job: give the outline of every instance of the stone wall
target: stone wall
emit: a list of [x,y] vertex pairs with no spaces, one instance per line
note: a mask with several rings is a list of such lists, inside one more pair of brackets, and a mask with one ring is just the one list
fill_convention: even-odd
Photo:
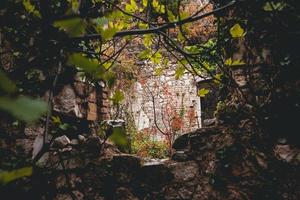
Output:
[[219,92],[219,88],[218,84],[215,83],[213,79],[202,79],[197,81],[197,87],[200,91],[200,89],[205,89],[209,90],[208,94],[205,95],[205,97],[201,97],[201,114],[202,126],[204,126],[208,125],[214,121],[216,108],[218,100]]
[[[78,143],[78,136],[88,137],[96,133],[100,121],[109,119],[109,103],[108,96],[109,94],[104,84],[100,84],[96,87],[81,80],[75,77],[72,82],[63,85],[63,81],[59,82],[56,88],[52,102],[53,110],[50,116],[50,121],[48,135],[49,135],[48,139],[52,141],[51,144],[56,141],[59,143],[70,142]],[[43,136],[45,133],[45,118],[43,118],[34,124],[24,124],[19,122],[18,125],[14,125],[13,121],[9,121],[11,118],[1,118],[0,121],[0,161],[1,169],[11,169],[11,166],[5,166],[11,162],[10,159],[14,158],[23,162],[25,165],[31,162],[31,159],[35,159],[38,154],[41,150],[43,145]],[[47,90],[42,98],[46,101],[48,100],[49,92]]]
[[[103,141],[98,135],[84,132],[90,130],[95,114],[99,112],[94,110],[93,104],[98,105],[97,96],[97,89],[77,81],[72,84],[62,86],[53,100],[55,113],[60,116],[63,122],[70,120],[71,123],[78,123],[87,124],[86,128],[64,132],[66,135],[56,136],[48,152],[39,159],[35,165],[32,177],[20,179],[0,188],[0,196],[8,196],[12,199],[29,199],[38,200],[43,199],[70,200],[74,199],[81,200],[137,200],[141,199],[148,200],[156,199],[167,200],[233,200],[256,199],[288,199],[296,200],[300,198],[299,190],[299,149],[287,144],[275,144],[273,151],[267,152],[261,149],[245,147],[236,139],[235,135],[248,135],[245,130],[234,130],[220,125],[201,129],[179,136],[173,144],[174,153],[170,159],[160,160],[148,160],[133,155],[123,154],[113,145]],[[11,129],[9,137],[1,140],[1,163],[3,170],[7,159],[16,159],[24,165],[32,162],[31,157],[38,147],[41,135],[44,131],[43,126],[25,127],[24,134],[16,133]],[[273,159],[268,159],[267,154],[272,154]],[[8,151],[3,155],[3,149]]]
[[[212,199],[216,194],[209,183],[210,179],[207,175],[215,170],[213,152],[206,151],[206,148],[210,148],[205,143],[207,138],[214,137],[219,138],[224,136],[216,136],[221,131],[218,129],[207,129],[179,137],[174,144],[175,152],[173,159],[167,160],[145,160],[134,155],[120,154],[116,148],[109,144],[104,144],[98,136],[91,136],[79,140],[78,143],[71,142],[53,146],[50,152],[45,154],[37,163],[37,167],[30,182],[21,179],[19,183],[29,187],[23,190],[17,190],[11,194],[11,199],[17,199],[21,197],[28,199],[44,199],[67,200],[75,199],[80,200],[87,199],[100,200],[109,199],[124,200],[153,199],[195,199],[200,200]],[[225,144],[231,139],[224,140]],[[194,139],[188,140],[192,135]],[[60,158],[65,161],[59,162]],[[199,139],[204,135],[203,140]],[[102,148],[103,143],[106,148]]]
[[191,74],[186,73],[177,80],[175,74],[176,68],[176,64],[170,64],[170,66],[165,66],[165,69],[158,75],[154,65],[150,63],[144,63],[143,68],[144,78],[140,79],[134,86],[132,90],[132,94],[129,98],[137,129],[140,130],[152,128],[157,129],[155,122],[159,128],[165,131],[173,131],[172,122],[178,118],[178,124],[174,125],[178,134],[194,130],[201,127],[201,116],[200,99],[197,95],[197,88],[195,79]]
[[109,118],[109,108],[108,91],[106,87],[105,88],[105,83],[101,83],[96,87],[84,82],[77,78],[73,83],[63,86],[61,90],[59,91],[58,95],[54,97],[54,103],[53,110],[59,113],[91,121],[104,120]]
[[[278,145],[272,153],[278,158],[271,163],[279,166],[283,162],[290,163],[283,168],[289,173],[284,174],[272,172],[273,177],[280,178],[272,180],[273,187],[279,188],[276,192],[268,190],[269,184],[261,185],[262,180],[268,181],[270,177],[267,173],[271,164],[267,162],[265,152],[258,152],[254,155],[237,145],[235,139],[227,128],[218,126],[201,129],[178,137],[173,145],[175,151],[171,159],[159,160],[146,160],[133,155],[121,154],[112,144],[104,143],[97,135],[80,138],[77,143],[72,142],[53,146],[50,152],[44,155],[37,163],[37,167],[31,180],[26,179],[20,180],[18,184],[26,187],[11,190],[10,199],[17,199],[21,197],[27,199],[84,200],[109,200],[113,199],[120,200],[137,200],[141,199],[148,200],[156,199],[167,200],[235,200],[254,199],[266,199],[263,197],[276,197],[283,200],[288,191],[290,199],[295,200],[299,198],[299,178],[296,165],[299,161],[296,157],[300,155],[299,150],[285,148]],[[292,153],[295,155],[291,158],[284,156]],[[285,187],[286,181],[290,182],[289,186]],[[226,156],[230,156],[229,161]],[[232,152],[240,152],[235,154]]]

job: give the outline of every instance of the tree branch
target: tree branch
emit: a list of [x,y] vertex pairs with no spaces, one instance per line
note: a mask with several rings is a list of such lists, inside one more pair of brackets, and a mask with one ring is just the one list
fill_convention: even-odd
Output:
[[[198,16],[193,17],[189,17],[185,19],[179,21],[167,23],[167,24],[160,26],[147,29],[137,29],[120,31],[116,33],[115,33],[114,37],[122,37],[132,35],[137,35],[154,34],[158,34],[162,33],[159,31],[164,31],[171,28],[175,28],[179,26],[199,20],[222,11],[236,4],[236,1],[232,1],[226,5],[209,12],[203,14]],[[92,35],[88,35],[79,37],[74,37],[70,39],[74,40],[84,40],[101,39],[101,35],[99,34],[90,34]]]

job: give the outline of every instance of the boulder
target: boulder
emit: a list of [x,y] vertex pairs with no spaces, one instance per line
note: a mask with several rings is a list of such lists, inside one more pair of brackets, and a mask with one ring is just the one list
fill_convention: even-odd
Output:
[[70,144],[71,144],[71,142],[69,138],[65,135],[58,137],[54,139],[53,143],[53,147],[57,148],[61,148],[65,147]]
[[113,156],[112,163],[112,169],[114,174],[115,180],[118,184],[126,184],[132,181],[133,178],[136,174],[141,165],[141,158],[138,157],[133,155],[123,154],[119,154],[121,155],[117,155]]
[[143,164],[139,171],[137,175],[137,181],[140,182],[142,188],[141,189],[145,191],[159,190],[173,179],[173,175],[170,171],[167,166],[167,162],[166,160],[162,160],[162,161],[147,162]]
[[187,161],[191,159],[188,151],[176,151],[172,156],[172,160],[180,162]]

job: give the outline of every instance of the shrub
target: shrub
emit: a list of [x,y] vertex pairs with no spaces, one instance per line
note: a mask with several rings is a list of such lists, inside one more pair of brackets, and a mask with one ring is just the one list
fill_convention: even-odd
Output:
[[166,142],[166,141],[160,139],[154,134],[153,134],[151,130],[147,129],[145,129],[145,130],[134,133],[131,138],[131,147],[132,153],[137,154],[138,156],[150,158],[166,158],[168,155],[168,146]]

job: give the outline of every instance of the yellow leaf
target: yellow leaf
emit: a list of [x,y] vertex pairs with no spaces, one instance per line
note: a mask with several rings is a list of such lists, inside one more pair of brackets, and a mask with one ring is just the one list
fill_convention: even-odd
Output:
[[245,65],[246,63],[241,60],[236,60],[232,62],[231,66],[236,66]]
[[167,10],[168,18],[171,22],[176,21],[176,17],[175,16],[172,12],[173,11]]
[[152,36],[150,35],[144,35],[143,42],[145,46],[146,47],[150,48],[152,44]]
[[115,27],[118,29],[116,30],[121,30],[125,27],[125,23],[123,22],[118,22]]
[[146,7],[148,3],[148,0],[142,0],[142,3],[144,7]]
[[179,13],[181,19],[185,19],[189,17],[190,15],[187,11],[183,11]]
[[214,81],[217,85],[218,84],[221,82],[222,74],[218,73],[220,74],[217,74],[213,77],[215,78]]
[[165,11],[165,6],[161,4],[160,4],[158,0],[153,0],[152,3],[152,5],[156,12],[160,13],[164,13]]
[[135,1],[136,0],[130,0],[130,2],[132,6],[136,11],[137,9],[137,5]]
[[232,60],[231,58],[227,58],[229,59],[225,60],[224,65],[231,67],[237,66],[241,66],[247,64],[245,62],[239,59],[240,60]]
[[138,25],[140,29],[147,29],[148,28],[148,24],[140,22],[139,23]]
[[263,10],[268,11],[268,12],[276,10],[279,11],[283,10],[287,5],[286,3],[282,1],[280,2],[274,3],[276,2],[270,1],[272,2],[266,2],[266,3],[263,8]]
[[232,64],[232,60],[233,59],[229,58],[225,60],[224,64],[228,66],[230,66]]
[[23,0],[23,2],[22,2],[25,9],[28,13],[31,13],[36,16],[40,18],[41,18],[41,14],[40,13],[30,1],[31,0]]
[[105,62],[107,63],[103,63],[103,67],[107,70],[111,68],[112,64],[111,62]]
[[76,13],[78,12],[80,4],[79,5],[79,0],[67,0],[67,1],[70,5],[73,11]]
[[111,21],[110,20],[108,24],[110,28],[114,27],[114,23]]
[[101,35],[103,39],[107,41],[108,40],[112,38],[113,38],[113,37],[118,30],[116,29],[118,28],[113,27],[109,27],[111,28],[108,28],[104,30],[101,31]]
[[115,91],[115,92],[111,99],[113,101],[114,105],[120,104],[125,98],[125,97],[124,93],[120,90],[119,90]]
[[52,122],[56,124],[61,124],[62,123],[60,117],[58,116],[52,116],[51,119],[52,117]]
[[23,177],[30,176],[32,175],[32,167],[25,167],[23,168],[22,168],[10,171],[1,171],[0,174],[0,184],[2,184],[4,185],[10,182]]
[[245,35],[245,31],[244,30],[239,24],[235,24],[230,30],[230,33],[233,38],[237,38],[242,37]]
[[130,0],[130,4],[126,4],[125,7],[125,11],[131,13],[133,13],[137,11],[138,9],[138,7],[135,1],[136,0]]
[[209,90],[204,88],[203,88],[199,90],[198,91],[198,96],[203,97],[205,97],[209,92]]
[[186,70],[183,65],[182,66],[181,64],[177,66],[175,73],[175,79],[177,80],[181,78],[184,74]]

